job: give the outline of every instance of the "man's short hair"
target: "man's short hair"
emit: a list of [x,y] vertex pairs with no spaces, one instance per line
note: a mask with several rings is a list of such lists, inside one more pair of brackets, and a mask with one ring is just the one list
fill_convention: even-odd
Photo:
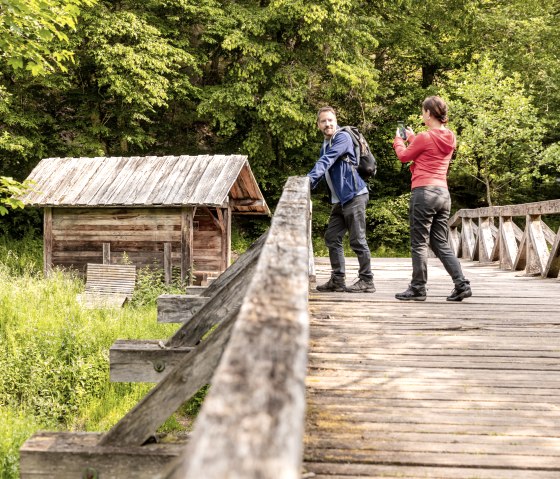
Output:
[[317,119],[318,121],[321,114],[321,113],[326,112],[331,112],[336,118],[336,113],[333,107],[326,105],[328,106],[324,106],[319,109],[317,115]]

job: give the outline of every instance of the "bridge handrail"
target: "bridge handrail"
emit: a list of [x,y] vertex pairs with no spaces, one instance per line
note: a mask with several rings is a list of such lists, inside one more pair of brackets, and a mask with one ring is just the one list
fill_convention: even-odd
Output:
[[560,214],[560,199],[558,200],[553,200],[512,205],[484,207],[473,209],[460,209],[449,219],[449,227],[455,227],[461,225],[461,218],[475,218],[492,217],[497,218],[501,216],[506,217],[517,217],[531,215]]
[[287,182],[273,217],[268,235],[224,353],[212,379],[212,385],[197,419],[191,437],[183,455],[161,476],[168,479],[189,478],[261,478],[288,479],[300,477],[303,451],[303,437],[305,413],[305,380],[307,363],[308,323],[308,288],[310,196],[308,179],[304,177],[290,177]]
[[[506,270],[525,270],[527,275],[539,275],[543,277],[557,277],[560,273],[560,228],[556,234],[542,219],[542,215],[560,215],[560,199],[540,202],[459,210],[449,219],[450,239],[451,246],[457,256],[475,261],[486,262],[499,261],[500,268]],[[524,216],[525,223],[523,231],[513,219]],[[472,220],[478,220],[477,224]],[[494,224],[497,219],[498,225]]]

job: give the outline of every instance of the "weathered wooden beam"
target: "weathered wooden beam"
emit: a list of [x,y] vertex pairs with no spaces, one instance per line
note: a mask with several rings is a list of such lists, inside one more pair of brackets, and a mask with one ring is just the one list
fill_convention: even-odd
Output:
[[475,256],[476,242],[475,226],[470,218],[463,218],[462,223],[461,237],[462,253],[461,257],[473,260]]
[[501,269],[509,270],[514,269],[514,265],[518,252],[518,248],[515,229],[516,226],[511,217],[500,217],[499,230],[500,244],[499,259]]
[[551,248],[549,257],[543,276],[546,277],[558,277],[560,273],[560,227]]
[[101,439],[99,444],[105,446],[141,445],[148,439],[167,418],[177,410],[179,406],[191,397],[203,386],[209,383],[230,336],[231,331],[239,309],[237,308],[229,313],[209,336],[199,344],[197,348],[184,355],[171,371],[128,413],[109,431]]
[[253,273],[264,242],[265,234],[250,247],[238,260],[204,291],[204,295],[212,298],[197,313],[191,320],[183,324],[175,334],[165,343],[166,347],[192,346],[197,344],[204,335],[232,311],[238,308],[244,296]]
[[451,248],[455,255],[455,256],[460,257],[461,251],[461,236],[459,231],[457,227],[449,227],[449,243]]
[[162,476],[168,479],[201,478],[209,479],[236,478],[256,479],[301,478],[308,333],[308,224],[309,180],[304,177],[289,179],[276,209],[265,245],[222,360],[213,380],[184,455]]
[[492,261],[492,256],[494,244],[494,239],[492,229],[493,223],[491,218],[485,217],[481,217],[479,219],[478,238],[477,236],[478,246],[478,250],[479,258],[478,258],[481,263],[487,263]]
[[48,276],[52,273],[53,259],[53,215],[51,206],[44,209],[44,217],[43,221],[44,227],[43,235],[44,251],[43,255],[44,269],[44,275]]
[[102,246],[102,264],[107,265],[111,264],[111,243],[107,242],[104,242]]
[[120,479],[124,478],[153,479],[177,457],[181,454],[185,446],[185,442],[147,444],[143,446],[130,446],[120,447],[98,445],[103,434],[97,433],[56,433],[38,432],[26,441],[20,449],[20,478],[25,479],[74,479],[78,478],[93,479]]
[[183,323],[190,320],[209,300],[208,297],[197,295],[163,294],[157,297],[157,321],[161,323]]
[[514,216],[523,217],[530,215],[560,214],[560,199],[554,200],[514,205],[498,206],[473,209],[460,209],[449,221],[450,226],[455,226],[461,218],[497,217],[501,216],[516,217]]
[[164,242],[164,257],[163,261],[164,273],[164,280],[167,285],[171,284],[172,278],[172,244],[169,242]]
[[527,273],[536,273],[544,275],[549,256],[549,252],[545,233],[543,227],[543,223],[540,215],[532,215],[527,217],[526,224],[526,229],[529,233],[528,239],[529,239],[530,250],[532,258],[531,263],[533,267],[531,271],[527,271]]
[[[223,274],[212,285],[205,290],[203,294],[211,294],[210,298],[206,297],[199,301],[205,302],[189,321],[184,322],[180,329],[168,340],[136,342],[131,342],[124,357],[122,351],[124,342],[119,341],[115,342],[110,351],[110,373],[111,381],[125,381],[156,382],[166,377],[172,368],[167,366],[160,374],[154,374],[154,363],[170,362],[170,357],[176,358],[171,351],[186,351],[188,347],[197,345],[205,334],[213,327],[238,310],[256,266],[258,257],[261,251],[265,236],[263,235]],[[145,357],[149,351],[149,362]],[[130,373],[125,369],[130,368]]]
[[189,285],[192,283],[190,278],[193,270],[193,222],[195,211],[192,207],[187,208],[183,208],[181,212],[181,281]]
[[191,347],[166,348],[161,340],[118,340],[110,347],[110,382],[146,382],[157,383],[171,371],[181,360],[187,354],[195,348]]

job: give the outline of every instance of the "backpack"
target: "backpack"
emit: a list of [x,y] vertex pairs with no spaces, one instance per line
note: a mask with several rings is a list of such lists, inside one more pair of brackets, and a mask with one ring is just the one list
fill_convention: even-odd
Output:
[[[346,131],[350,136],[354,146],[356,158],[358,162],[357,171],[361,178],[366,182],[371,178],[375,176],[377,171],[377,163],[375,158],[371,151],[367,141],[357,127],[353,126],[344,126],[338,131]],[[345,157],[343,157],[344,162],[349,160]]]

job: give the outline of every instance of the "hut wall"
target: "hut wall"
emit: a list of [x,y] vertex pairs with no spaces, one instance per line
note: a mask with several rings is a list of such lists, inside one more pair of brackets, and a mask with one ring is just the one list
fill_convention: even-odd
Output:
[[[171,242],[173,267],[179,268],[181,264],[181,208],[56,208],[52,209],[52,266],[72,267],[84,273],[87,262],[103,263],[103,243],[110,243],[111,255],[111,263],[122,263],[125,252],[131,263],[140,268],[149,265],[156,265],[163,268],[164,243]],[[198,208],[193,223],[193,259],[195,271],[221,272],[222,248],[230,245],[222,245],[222,233],[207,212]]]

